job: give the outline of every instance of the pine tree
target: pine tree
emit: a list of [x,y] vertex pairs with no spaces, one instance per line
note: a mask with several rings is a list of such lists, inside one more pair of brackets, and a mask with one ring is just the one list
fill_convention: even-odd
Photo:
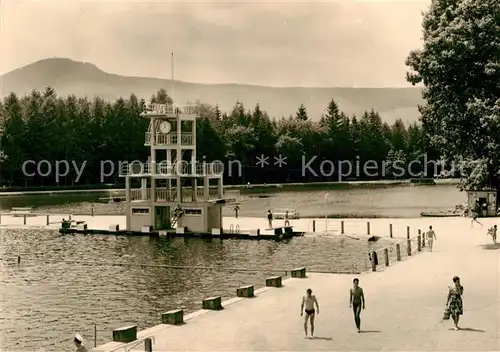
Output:
[[303,121],[309,120],[308,119],[307,111],[303,104],[301,104],[298,109],[297,113],[296,114],[296,119]]

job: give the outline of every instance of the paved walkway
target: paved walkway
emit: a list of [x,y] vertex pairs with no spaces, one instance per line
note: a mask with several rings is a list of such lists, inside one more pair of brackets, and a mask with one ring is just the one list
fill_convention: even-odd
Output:
[[[491,238],[485,235],[487,227],[471,229],[469,220],[464,218],[440,219],[432,221],[438,237],[434,253],[425,253],[380,272],[360,275],[360,284],[365,290],[367,307],[362,313],[362,334],[356,332],[351,311],[348,306],[348,293],[353,277],[346,275],[312,274],[306,279],[291,279],[284,282],[285,287],[278,289],[270,289],[254,298],[232,303],[221,312],[205,311],[181,326],[160,325],[150,330],[154,337],[153,351],[366,351],[500,351],[500,305],[499,296],[500,246],[485,248],[481,244],[490,244]],[[464,288],[464,303],[465,313],[461,322],[462,331],[451,331],[452,321],[441,322],[448,287],[454,275],[460,275]],[[308,286],[312,288],[319,300],[321,311],[317,318],[316,339],[304,339],[300,309],[301,297]],[[100,347],[99,351],[108,351],[124,345],[110,343]],[[499,219],[488,219],[485,226],[493,223]],[[142,344],[132,351],[145,351]]]

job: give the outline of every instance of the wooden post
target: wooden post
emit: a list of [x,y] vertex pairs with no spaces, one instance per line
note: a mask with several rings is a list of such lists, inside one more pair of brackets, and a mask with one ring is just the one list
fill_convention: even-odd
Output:
[[376,256],[375,252],[372,252],[371,258],[372,266],[372,271],[374,272],[376,271],[376,267],[375,254]]
[[412,239],[407,239],[407,252],[408,256],[411,256],[412,255],[411,240]]
[[427,246],[425,244],[425,236],[426,238],[425,233],[423,233],[422,236],[422,247],[423,247]]
[[341,221],[341,234],[344,234],[344,221]]
[[312,227],[314,233],[316,230],[316,223],[314,219],[312,222]]
[[400,248],[400,244],[398,244],[400,243],[396,244],[396,251],[397,261],[401,261],[401,255]]
[[421,235],[418,235],[417,240],[417,250],[420,252],[422,250],[421,245]]
[[386,247],[386,249],[384,249],[384,256],[385,262],[385,266],[389,266],[389,251]]
[[410,226],[407,226],[407,239],[411,238],[410,237]]
[[145,352],[153,352],[152,345],[152,339],[150,338],[146,338],[144,339],[145,347]]
[[46,216],[46,225],[48,226],[50,224],[49,215],[48,213]]
[[367,222],[367,235],[370,235],[370,222]]
[[26,224],[26,215],[23,215],[23,220],[25,226]]
[[394,225],[390,224],[389,225],[390,238],[393,238],[393,226]]
[[94,324],[94,348],[97,347],[97,326],[98,325]]

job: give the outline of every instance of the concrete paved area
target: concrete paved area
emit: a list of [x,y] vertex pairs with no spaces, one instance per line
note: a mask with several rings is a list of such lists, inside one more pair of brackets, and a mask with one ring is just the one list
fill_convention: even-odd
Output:
[[[355,329],[352,312],[348,305],[348,293],[353,277],[348,275],[310,274],[308,278],[286,280],[283,288],[267,290],[250,299],[236,299],[222,311],[206,311],[193,313],[194,317],[181,326],[160,325],[139,333],[139,337],[154,336],[153,351],[382,351],[500,351],[499,247],[491,245],[491,238],[486,235],[486,228],[499,219],[484,219],[485,227],[471,229],[470,220],[463,218],[431,219],[438,238],[434,252],[426,252],[413,259],[402,262],[381,272],[360,275],[360,285],[365,289],[367,308],[362,313],[362,333],[358,334]],[[455,274],[460,276],[464,287],[464,315],[461,321],[462,331],[451,331],[452,321],[441,321],[447,294],[447,288]],[[304,339],[300,307],[301,297],[309,286],[320,301],[320,313],[317,317],[316,339]],[[124,350],[125,345],[112,342],[100,347],[95,351]],[[413,219],[414,227],[423,226],[429,219]],[[144,351],[144,344],[140,344],[132,351]]]

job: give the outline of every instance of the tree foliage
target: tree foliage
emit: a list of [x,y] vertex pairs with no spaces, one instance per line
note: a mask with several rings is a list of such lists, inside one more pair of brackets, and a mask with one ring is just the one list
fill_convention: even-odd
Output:
[[[376,160],[402,160],[403,164],[427,151],[423,133],[419,124],[412,124],[407,128],[400,119],[391,126],[382,122],[381,116],[374,110],[365,112],[360,118],[347,116],[332,98],[319,122],[309,119],[304,107],[300,105],[297,115],[289,118],[274,119],[258,104],[248,111],[242,102],[237,102],[230,114],[223,113],[217,106],[198,103],[200,117],[196,122],[197,160],[202,161],[220,160],[228,165],[230,161],[240,161],[244,172],[240,175],[233,169],[232,176],[226,175],[225,183],[255,183],[324,181],[337,179],[338,171],[329,176],[303,173],[304,160],[316,157],[316,171],[325,160],[337,161]],[[124,182],[118,176],[120,162],[138,160],[146,162],[149,155],[149,148],[144,146],[148,120],[140,116],[145,102],[133,95],[126,99],[121,98],[113,102],[107,102],[98,97],[92,100],[72,96],[60,97],[49,87],[42,93],[35,91],[19,99],[14,93],[6,97],[0,105],[0,113],[3,131],[1,142],[0,175],[2,184],[9,186],[24,186],[88,184]],[[64,160],[79,166],[86,162],[82,176],[78,180],[76,170],[71,166],[68,174],[56,180],[54,170],[56,162]],[[345,178],[395,178],[391,169],[381,165],[381,171],[375,176],[369,176],[362,171]],[[36,172],[36,164],[45,159],[52,165],[52,173],[44,177]],[[160,90],[149,99],[158,103],[172,102],[165,90]],[[267,164],[262,167],[256,163],[261,156],[268,157]],[[274,157],[285,157],[286,165],[276,165]],[[111,163],[114,169],[114,174],[101,180],[102,172],[109,173]],[[409,177],[408,172],[403,172],[398,178]],[[23,167],[26,161],[32,161],[24,171]]]
[[410,53],[406,62],[411,69],[406,79],[413,84],[423,83],[425,87],[423,93],[426,104],[420,107],[425,134],[429,137],[429,143],[448,160],[455,162],[455,167],[463,170],[463,187],[474,189],[489,187],[499,188],[500,182],[500,2],[496,0],[433,0],[429,9],[424,15],[422,26],[424,43],[423,48]]

